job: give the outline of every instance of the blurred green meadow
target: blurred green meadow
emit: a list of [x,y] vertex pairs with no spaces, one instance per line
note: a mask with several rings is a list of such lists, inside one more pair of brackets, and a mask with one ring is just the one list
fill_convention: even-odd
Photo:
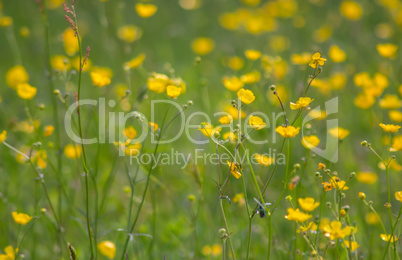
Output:
[[[402,138],[399,134],[402,117],[402,66],[399,47],[402,43],[402,1],[398,0],[217,0],[144,0],[140,1],[114,0],[69,1],[51,0],[0,0],[0,260],[23,259],[400,259],[402,184]],[[71,138],[97,138],[91,143],[82,145]]]

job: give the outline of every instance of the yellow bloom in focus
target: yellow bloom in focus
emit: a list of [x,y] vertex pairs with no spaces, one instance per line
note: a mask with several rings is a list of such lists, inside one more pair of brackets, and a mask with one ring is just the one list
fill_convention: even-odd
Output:
[[332,45],[329,50],[329,56],[330,58],[333,62],[338,63],[343,62],[346,58],[346,53],[336,45]]
[[244,52],[247,59],[252,60],[256,60],[260,58],[261,56],[261,52],[256,50],[248,49],[249,50],[245,50],[245,52]]
[[90,74],[93,85],[94,85],[98,87],[103,87],[110,84],[111,83],[111,79],[108,77],[101,73],[95,72],[91,72]]
[[167,95],[170,97],[175,99],[176,98],[181,94],[181,88],[179,87],[177,87],[173,85],[168,85],[167,88]]
[[101,254],[104,256],[109,257],[107,258],[112,259],[115,257],[116,253],[116,247],[114,243],[110,241],[102,241],[97,244],[97,247]]
[[233,162],[232,163],[228,161],[227,162],[227,163],[230,169],[231,174],[237,179],[239,179],[241,176],[241,174],[239,170],[241,169],[240,165],[237,164]]
[[0,144],[4,142],[7,136],[7,132],[4,130],[3,130],[0,135]]
[[156,13],[157,9],[158,9],[156,5],[150,4],[137,3],[135,6],[135,9],[138,15],[143,18],[147,18],[152,16]]
[[398,241],[398,238],[395,234],[391,239],[391,235],[389,233],[388,235],[384,234],[380,234],[381,239],[384,241],[389,242],[387,241],[391,240],[391,242]]
[[317,147],[320,142],[320,140],[316,135],[312,135],[310,136],[305,136],[303,137],[301,142],[303,146],[307,149],[313,149]]
[[401,203],[402,201],[402,191],[397,191],[396,193],[395,191],[395,196],[396,200],[400,201]]
[[80,145],[76,145],[68,144],[64,147],[64,154],[67,158],[71,159],[75,159],[80,157],[82,152],[82,147]]
[[310,223],[306,226],[300,225],[296,232],[297,233],[303,233],[308,231],[309,230],[313,231],[317,230],[317,225],[313,222],[308,222]]
[[230,77],[225,76],[222,80],[223,85],[229,90],[232,91],[237,91],[240,89],[244,86],[244,82],[237,77],[236,76]]
[[47,137],[53,134],[54,129],[55,129],[53,125],[47,125],[49,126],[45,126],[44,131],[44,136]]
[[333,189],[334,187],[333,183],[325,182],[323,182],[322,185],[323,185],[323,189],[326,191],[329,191]]
[[399,46],[392,44],[388,43],[386,44],[378,44],[376,47],[377,51],[382,57],[389,58],[395,58],[397,53],[398,47]]
[[274,159],[271,157],[270,157],[263,155],[258,154],[254,154],[254,158],[257,162],[258,163],[263,166],[268,166],[274,163]]
[[352,232],[352,228],[353,227],[347,226],[344,228],[342,228],[342,222],[338,221],[332,221],[331,223],[326,225],[323,228],[324,233],[325,231],[325,236],[330,238],[331,240],[335,240],[341,238],[341,239],[345,237],[345,236],[349,236]]
[[386,109],[398,109],[402,106],[402,102],[401,101],[398,97],[399,96],[393,95],[388,94],[384,96],[384,98],[379,101],[379,104],[381,108]]
[[253,71],[251,72],[246,74],[242,76],[241,77],[241,81],[245,83],[246,84],[251,84],[255,83],[259,81],[261,77],[261,75],[259,71]]
[[149,126],[153,129],[154,132],[158,130],[158,124],[151,122],[149,122]]
[[79,50],[78,41],[76,37],[76,35],[73,29],[69,27],[70,28],[65,29],[63,33],[63,42],[65,51],[67,55],[71,56],[75,55],[78,51]]
[[213,50],[215,45],[214,41],[210,38],[204,37],[198,37],[200,38],[196,38],[192,43],[192,49],[196,54],[201,55],[205,55],[209,53]]
[[318,52],[316,52],[312,57],[311,62],[310,60],[309,66],[313,68],[317,68],[319,66],[323,66],[325,61],[326,61],[326,59],[321,57],[321,54]]
[[320,203],[319,202],[315,202],[314,198],[308,197],[304,198],[298,198],[298,202],[300,206],[304,211],[308,211],[309,212],[313,211],[318,207]]
[[15,222],[16,223],[20,225],[25,225],[33,218],[28,215],[23,213],[12,212],[12,216]]
[[263,129],[266,125],[266,124],[263,120],[263,119],[257,116],[255,116],[251,115],[249,118],[249,124],[253,129],[258,130]]
[[219,118],[219,122],[224,125],[230,124],[233,120],[234,119],[230,116],[224,115],[226,116],[221,116],[223,117]]
[[254,93],[250,90],[245,90],[247,89],[241,88],[237,93],[238,98],[240,99],[242,103],[247,104],[248,104],[252,103],[255,99]]
[[215,128],[210,124],[206,122],[203,122],[199,128],[197,130],[201,131],[206,137],[212,137],[216,134],[214,133],[219,133],[221,131],[221,127],[217,127]]
[[129,61],[125,63],[124,64],[123,66],[125,70],[134,69],[142,65],[146,57],[146,56],[143,52],[136,57]]
[[141,147],[141,143],[137,142],[136,143],[127,145],[125,150],[125,154],[128,156],[136,156],[140,151]]
[[383,130],[383,131],[387,132],[392,133],[398,132],[401,127],[402,126],[390,124],[386,124],[380,123],[379,125]]
[[35,97],[35,96],[37,92],[37,88],[36,88],[32,86],[27,83],[22,83],[17,86],[17,93],[19,97],[26,100],[30,100]]
[[60,55],[55,55],[51,57],[51,61],[50,62],[53,69],[57,70],[62,71],[66,70],[67,71],[71,68],[71,64],[69,60],[66,56]]
[[129,139],[134,139],[137,135],[137,133],[135,129],[131,126],[130,126],[126,128],[125,128],[123,132],[124,135]]
[[0,27],[8,27],[12,25],[13,23],[13,19],[9,16],[3,16],[5,17],[0,17]]
[[334,178],[331,178],[330,181],[334,187],[341,191],[344,191],[350,189],[348,188],[350,187],[346,186],[346,182],[342,180],[338,179],[340,178],[335,177],[335,181]]
[[342,128],[338,127],[334,127],[336,128],[333,128],[328,131],[330,135],[341,140],[347,137],[350,133],[347,129]]
[[358,3],[354,1],[343,1],[340,6],[340,11],[343,16],[348,19],[353,21],[358,20],[360,19],[363,13],[363,11],[362,6]]
[[29,78],[29,76],[24,67],[20,65],[16,65],[9,69],[6,74],[6,81],[7,85],[14,89],[16,89],[18,85],[24,83],[28,82]]
[[293,110],[295,110],[303,108],[308,106],[314,99],[312,99],[308,97],[300,97],[296,103],[290,102],[290,108]]
[[376,182],[377,180],[377,175],[375,173],[371,172],[358,172],[356,176],[357,181],[358,181],[365,184],[372,184]]
[[4,250],[5,254],[0,254],[0,260],[15,260],[16,254],[18,251],[18,249],[15,249],[11,246],[7,246]]
[[165,92],[167,86],[169,82],[169,77],[163,74],[154,73],[147,79],[147,83],[148,89],[156,93],[161,93]]
[[355,241],[351,241],[351,245],[350,246],[350,241],[346,240],[344,240],[344,245],[345,243],[346,247],[350,248],[350,249],[352,252],[356,250],[360,245],[356,242]]
[[280,134],[282,137],[286,138],[290,137],[290,138],[294,137],[299,133],[300,127],[295,128],[294,126],[289,125],[284,127],[284,126],[281,125],[276,128],[276,132]]
[[288,215],[285,215],[285,219],[290,220],[288,221],[293,221],[302,222],[306,221],[311,218],[312,218],[312,215],[304,213],[305,212],[300,212],[300,210],[298,209],[288,208],[287,211]]
[[131,43],[139,39],[142,35],[142,31],[139,27],[132,25],[125,25],[123,26],[122,26],[118,29],[117,34],[118,38],[126,42],[127,43]]
[[398,123],[402,122],[402,112],[395,110],[391,111],[389,111],[389,115],[388,113],[390,119],[395,122],[399,122]]

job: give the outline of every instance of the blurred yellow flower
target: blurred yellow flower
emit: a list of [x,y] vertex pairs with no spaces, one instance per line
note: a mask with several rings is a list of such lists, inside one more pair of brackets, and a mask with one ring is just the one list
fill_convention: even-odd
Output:
[[49,0],[45,3],[47,3],[47,7],[50,9],[55,9],[62,5],[64,1],[65,0]]
[[125,63],[124,62],[124,66],[123,66],[125,70],[134,69],[140,66],[141,66],[144,61],[146,57],[146,56],[143,52],[136,57]]
[[308,114],[312,119],[319,120],[325,119],[326,117],[327,116],[325,111],[323,110],[313,109],[315,110],[311,110]]
[[235,135],[233,132],[228,132],[223,135],[223,140],[228,140],[232,143],[235,143],[237,139],[236,133]]
[[342,89],[345,87],[347,81],[347,77],[345,73],[341,72],[336,72],[338,73],[334,73],[329,79],[329,82],[331,89],[337,90]]
[[248,84],[252,84],[258,82],[260,80],[261,76],[260,72],[255,70],[256,71],[253,71],[244,75],[240,78],[243,83]]
[[336,128],[333,128],[328,131],[330,135],[334,137],[342,140],[343,139],[347,137],[350,133],[347,129],[342,128],[338,127],[334,127]]
[[258,4],[262,1],[260,0],[242,0],[243,3],[250,6],[255,6],[260,5]]
[[290,137],[290,138],[294,137],[299,133],[300,127],[295,128],[294,126],[289,125],[284,127],[284,126],[281,125],[276,128],[276,132],[280,134],[282,137],[286,138]]
[[247,89],[241,88],[237,93],[238,98],[240,99],[242,103],[247,104],[248,104],[252,103],[255,99],[254,93],[250,90],[245,90]]
[[63,42],[65,51],[67,55],[72,56],[76,54],[78,52],[79,48],[78,41],[76,37],[75,31],[71,28],[70,27],[66,29],[65,29],[63,33]]
[[358,3],[354,1],[343,1],[340,6],[340,11],[343,16],[348,19],[353,21],[358,20],[360,19],[363,13],[363,11],[362,6]]
[[212,247],[212,255],[215,256],[219,256],[221,255],[223,250],[221,245],[215,244]]
[[206,137],[213,137],[215,134],[220,132],[221,131],[221,127],[217,127],[215,128],[210,124],[206,122],[203,122],[199,128],[197,130],[201,131]]
[[389,118],[393,121],[398,123],[402,122],[402,112],[401,112],[397,110],[391,110],[393,111],[389,111]]
[[392,44],[389,43],[385,44],[378,44],[376,47],[376,48],[378,52],[382,57],[389,58],[395,58],[397,53],[398,47],[399,46]]
[[66,56],[62,55],[55,55],[51,57],[51,61],[50,62],[53,69],[61,71],[68,70],[71,68],[71,64],[69,60]]
[[158,9],[156,5],[150,4],[137,3],[135,6],[135,9],[138,15],[143,18],[147,18],[152,16],[156,13],[157,9]]
[[321,43],[327,41],[332,35],[333,30],[331,26],[326,24],[325,24],[320,27],[320,28],[313,32],[313,38],[315,42]]
[[349,249],[353,252],[354,251],[358,248],[359,248],[360,245],[356,242],[355,241],[351,241],[351,244],[350,241],[346,240],[344,240],[344,243],[347,248],[351,248]]
[[30,100],[35,97],[35,96],[37,92],[37,88],[36,88],[32,86],[27,83],[22,83],[17,86],[17,93],[19,97],[26,100]]
[[172,98],[177,98],[181,93],[181,88],[179,87],[174,86],[176,85],[168,85],[167,88],[167,95]]
[[4,17],[0,17],[0,27],[8,27],[12,25],[13,23],[13,19],[9,16],[2,16]]
[[402,103],[400,99],[395,95],[388,94],[384,96],[384,98],[379,101],[379,104],[381,108],[386,109],[399,109],[402,105]]
[[252,128],[256,130],[260,130],[264,128],[266,125],[266,124],[263,120],[263,119],[257,116],[250,115],[249,120],[249,124]]
[[375,102],[375,98],[371,95],[363,94],[365,93],[361,93],[357,95],[357,96],[354,100],[354,105],[359,108],[363,109],[367,109],[371,107]]
[[116,247],[114,243],[110,241],[102,241],[97,244],[97,247],[101,254],[104,256],[109,257],[107,258],[112,259],[115,257],[116,253]]
[[267,155],[255,154],[254,153],[254,158],[257,162],[259,164],[263,166],[268,166],[274,163],[274,158],[266,156]]
[[150,77],[147,79],[147,83],[148,89],[156,93],[161,93],[165,92],[167,86],[169,82],[169,80],[168,76],[164,75],[165,74],[152,73]]
[[402,126],[390,124],[386,124],[380,123],[379,126],[386,132],[388,132],[393,133],[398,132],[401,127]]
[[306,221],[311,218],[312,218],[312,215],[302,212],[298,209],[289,208],[288,207],[287,212],[289,214],[285,215],[285,219],[290,220],[288,221],[293,221],[302,222]]
[[377,177],[376,173],[370,172],[358,172],[356,176],[357,181],[358,181],[365,184],[372,184],[376,182],[377,181]]
[[3,130],[0,135],[0,144],[4,142],[7,136],[7,132],[4,130]]
[[386,235],[388,234],[380,234],[381,239],[384,241],[389,242],[387,241],[391,240],[391,242],[398,241],[398,238],[395,234],[391,239],[391,235],[390,234]]
[[128,156],[136,156],[140,151],[142,145],[140,144],[142,143],[137,142],[136,143],[130,144],[126,146],[125,150],[125,154]]
[[293,64],[300,65],[305,65],[310,63],[312,54],[307,52],[304,52],[300,54],[292,54],[292,55],[291,59]]
[[325,236],[330,238],[332,240],[341,239],[345,237],[345,236],[349,236],[352,232],[352,227],[348,226],[347,226],[344,228],[342,228],[342,222],[338,221],[332,221],[331,223],[326,225],[323,228],[324,233],[325,231]]
[[29,76],[24,67],[20,65],[16,65],[9,69],[6,74],[6,81],[7,85],[14,89],[16,89],[18,85],[24,83],[28,82],[29,78]]
[[231,123],[233,120],[234,119],[230,116],[225,115],[219,118],[220,125],[221,124],[226,125]]
[[308,97],[300,97],[296,103],[290,102],[290,108],[293,110],[295,110],[303,108],[308,106],[314,99],[312,99]]
[[205,55],[209,53],[213,50],[215,45],[214,41],[210,38],[204,37],[200,37],[195,39],[194,39],[192,43],[192,49],[196,54],[201,55]]
[[91,72],[90,74],[93,85],[97,86],[98,87],[103,87],[110,84],[111,83],[111,79],[105,75],[101,73],[97,72]]
[[298,203],[303,210],[309,212],[313,211],[318,207],[320,203],[319,202],[315,202],[314,198],[310,197],[305,197],[307,198],[298,198]]
[[312,135],[310,136],[305,136],[303,137],[301,142],[303,146],[307,149],[313,149],[317,147],[320,142],[320,140],[316,135]]
[[235,76],[229,77],[225,76],[222,80],[223,85],[229,90],[232,91],[237,91],[243,87],[244,85],[243,81],[239,79],[239,78]]
[[402,191],[397,191],[396,193],[395,191],[395,196],[396,200],[400,201],[401,203],[402,201]]
[[[225,106],[225,111],[229,113],[234,120],[238,120],[239,115],[239,111],[234,107],[230,105],[226,105],[228,106]],[[240,112],[240,118],[245,118],[247,116],[245,112],[242,109]]]
[[47,125],[46,127],[45,125],[44,132],[44,136],[47,137],[53,134],[54,129],[55,129],[53,125]]
[[233,198],[233,202],[236,203],[238,203],[240,207],[244,205],[245,204],[244,193],[237,193]]
[[[78,56],[76,57],[71,59],[70,61],[72,66],[73,66],[75,70],[79,71],[80,69],[80,57]],[[83,65],[82,72],[85,72],[90,70],[92,65],[91,60],[87,59]]]
[[238,179],[242,176],[239,170],[240,170],[240,166],[234,162],[230,163],[232,162],[227,161],[227,163],[230,169],[231,174],[237,179]]
[[134,139],[137,135],[137,133],[135,129],[133,128],[135,127],[130,126],[128,127],[126,127],[123,132],[124,135],[129,139]]
[[306,226],[300,225],[296,232],[297,233],[303,233],[308,231],[309,230],[313,231],[317,230],[317,225],[313,222],[312,221]]
[[244,51],[246,58],[250,60],[256,60],[260,58],[261,56],[261,52],[257,50],[249,49],[248,49]]
[[153,129],[154,132],[158,130],[158,124],[151,122],[149,122],[149,126]]
[[82,152],[82,147],[80,145],[76,145],[68,144],[64,147],[64,154],[67,158],[71,159],[75,159],[80,157]]
[[227,59],[227,66],[233,70],[237,71],[243,68],[244,64],[244,60],[240,57],[236,56],[232,57]]
[[336,63],[338,63],[343,62],[346,58],[346,53],[336,45],[332,45],[329,50],[329,56],[332,61]]
[[334,187],[332,183],[327,182],[323,182],[322,185],[323,185],[323,189],[326,191],[329,191],[333,189]]
[[33,218],[28,215],[23,213],[13,212],[12,211],[12,216],[14,220],[15,223],[22,225],[25,225]]
[[379,223],[380,221],[379,217],[373,212],[369,212],[371,213],[366,214],[365,219],[366,222],[371,225],[375,225]]
[[117,34],[118,38],[126,42],[127,43],[131,43],[141,38],[142,34],[142,30],[138,27],[134,25],[125,25],[123,26],[122,26],[118,29]]
[[402,135],[397,136],[393,137],[392,142],[392,148],[397,151],[402,151]]
[[0,259],[3,260],[15,260],[16,258],[16,254],[18,251],[17,247],[14,251],[14,248],[11,246],[7,246],[4,250],[5,254],[0,254]]
[[212,251],[212,249],[209,245],[205,245],[201,250],[201,251],[204,256],[208,256],[211,255]]
[[312,57],[311,62],[310,60],[309,66],[313,68],[317,68],[319,66],[323,66],[325,61],[326,61],[326,59],[321,57],[321,54],[318,52],[316,52]]

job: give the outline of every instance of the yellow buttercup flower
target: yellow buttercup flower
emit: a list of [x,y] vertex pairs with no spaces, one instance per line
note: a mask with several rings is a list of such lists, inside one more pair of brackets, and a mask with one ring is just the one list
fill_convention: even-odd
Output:
[[344,243],[346,247],[350,248],[350,249],[352,252],[356,250],[360,245],[356,242],[355,241],[351,241],[351,244],[350,241],[346,240],[344,240]]
[[[234,107],[230,105],[226,105],[228,106],[225,106],[225,111],[229,113],[231,117],[235,120],[238,120],[239,115],[239,111]],[[246,114],[242,109],[240,112],[240,118],[246,118],[247,115]]]
[[133,128],[135,127],[130,126],[126,128],[125,128],[123,132],[124,135],[129,139],[134,139],[137,135],[137,133],[135,129]]
[[402,201],[402,191],[397,191],[396,193],[395,191],[395,196],[396,200],[400,201],[401,203]]
[[0,144],[4,142],[7,136],[7,132],[4,130],[3,130],[0,135]]
[[44,136],[47,137],[52,135],[55,128],[53,125],[47,125],[49,126],[45,126],[44,131]]
[[107,258],[112,259],[115,257],[116,253],[116,247],[114,243],[110,241],[102,241],[97,244],[97,247],[101,254],[104,256],[109,257]]
[[201,131],[206,137],[212,137],[216,134],[214,133],[219,133],[221,131],[221,127],[217,127],[215,128],[210,124],[206,122],[203,122],[199,128],[197,130]]
[[68,70],[71,68],[71,64],[69,60],[66,56],[62,55],[55,55],[51,57],[51,61],[50,62],[53,69],[61,71]]
[[288,208],[287,211],[288,214],[284,217],[288,220],[291,221],[303,222],[306,221],[311,218],[312,218],[312,215],[302,212],[298,209]]
[[367,109],[371,107],[375,103],[375,99],[372,95],[368,95],[363,93],[361,93],[357,95],[357,96],[354,100],[354,105],[362,109]]
[[127,145],[125,148],[125,154],[128,156],[136,156],[140,151],[141,147],[141,143],[137,142],[136,143]]
[[245,50],[245,55],[247,59],[252,60],[256,60],[260,58],[261,56],[261,52],[256,50],[248,49],[249,50]]
[[75,31],[71,28],[70,27],[66,29],[65,29],[63,33],[63,42],[65,51],[67,55],[72,56],[76,54],[78,52],[79,48],[78,42],[77,40]]
[[238,98],[240,99],[242,103],[247,104],[248,104],[252,103],[255,99],[254,93],[250,90],[245,90],[247,89],[241,88],[237,93]]
[[212,251],[212,249],[209,245],[205,245],[201,250],[201,251],[204,256],[208,256],[211,255]]
[[24,67],[20,65],[16,65],[9,69],[6,74],[6,81],[7,85],[14,89],[16,89],[18,85],[23,83],[27,83],[29,79],[29,76],[27,72]]
[[28,215],[23,213],[12,212],[12,216],[15,222],[16,223],[21,225],[25,225],[33,218]]
[[313,231],[317,230],[317,225],[313,222],[308,222],[310,223],[306,226],[300,225],[296,232],[296,233],[300,233],[307,232],[309,230]]
[[258,130],[263,129],[266,125],[266,124],[263,120],[263,119],[257,116],[255,116],[251,115],[249,118],[249,124],[253,129]]
[[398,132],[401,127],[402,126],[390,124],[386,124],[380,123],[379,126],[386,132],[393,133]]
[[378,52],[382,57],[389,58],[395,58],[397,53],[398,47],[398,46],[393,44],[387,43],[385,44],[378,44],[376,47],[376,48]]
[[332,75],[329,79],[329,84],[331,88],[336,90],[343,89],[345,86],[347,81],[347,77],[345,73],[341,72],[339,72],[332,74]]
[[75,159],[80,157],[82,152],[82,147],[80,145],[76,145],[68,144],[64,147],[64,154],[67,158],[71,159]]
[[11,246],[7,246],[4,250],[5,254],[0,254],[0,259],[3,260],[15,260],[16,254],[18,251],[17,247],[14,251],[14,248]]
[[325,236],[330,238],[331,240],[335,240],[341,238],[341,239],[345,237],[350,235],[353,231],[352,227],[348,226],[347,226],[344,228],[342,228],[342,222],[338,221],[332,221],[331,223],[326,225],[323,228],[324,233],[325,231]]
[[[78,71],[80,70],[80,57],[78,56],[76,57],[71,59],[70,62],[74,69]],[[87,59],[83,65],[82,70],[82,72],[86,72],[90,70],[91,68],[92,63],[90,59]]]
[[90,74],[93,85],[97,86],[98,87],[103,87],[110,84],[111,83],[111,79],[105,75],[97,72],[91,72]]
[[400,99],[395,95],[388,94],[384,96],[384,98],[379,101],[379,104],[381,108],[386,109],[399,109],[402,105],[402,103]]
[[244,60],[242,58],[235,56],[236,57],[232,57],[227,60],[227,66],[231,68],[233,70],[237,71],[243,68],[244,64]]
[[402,135],[397,136],[393,137],[392,142],[392,149],[396,150],[397,151],[402,151]]
[[354,1],[343,1],[340,6],[340,11],[343,16],[348,19],[353,21],[358,20],[360,19],[363,13],[363,11],[362,6],[358,3]]
[[230,124],[233,120],[234,119],[230,116],[224,115],[226,116],[222,116],[219,120],[220,123],[224,125]]
[[338,127],[334,127],[336,128],[333,128],[328,131],[330,135],[341,140],[347,137],[350,133],[347,129],[342,128]]
[[310,60],[309,66],[313,68],[317,68],[319,66],[323,66],[325,61],[326,61],[326,59],[321,57],[321,54],[319,52],[315,53],[312,57],[311,62]]
[[229,77],[225,76],[222,80],[223,85],[229,90],[232,91],[237,91],[240,89],[244,86],[244,82],[237,77],[235,76]]
[[154,132],[158,130],[158,124],[151,122],[148,123],[151,128],[152,128]]
[[320,140],[316,135],[313,135],[309,136],[304,136],[301,141],[303,146],[308,149],[313,149],[317,147],[320,142]]
[[393,111],[389,111],[388,116],[389,114],[389,117],[392,121],[400,123],[401,121],[402,123],[402,112],[395,110],[391,110]]
[[246,74],[240,77],[241,81],[245,83],[246,84],[251,84],[255,83],[259,81],[261,77],[261,75],[259,71],[253,71],[251,72]]
[[312,54],[307,52],[304,52],[300,54],[292,54],[292,55],[291,59],[293,64],[300,65],[305,65],[310,63]]
[[150,4],[137,3],[135,6],[135,9],[138,15],[143,18],[147,18],[152,16],[156,13],[157,9],[158,9],[156,5]]
[[231,132],[228,132],[223,135],[223,140],[228,140],[232,143],[235,143],[237,139],[237,137],[235,133]]
[[213,50],[215,45],[214,41],[210,38],[204,37],[198,37],[200,38],[196,38],[192,43],[192,49],[196,54],[201,55],[205,55],[209,53]]
[[167,86],[169,82],[169,77],[163,74],[154,73],[147,79],[147,83],[148,89],[156,93],[161,93],[165,92]]
[[388,234],[380,234],[381,239],[384,241],[388,242],[390,239],[392,243],[393,242],[398,241],[398,238],[395,234],[391,239],[391,235],[390,234],[386,235]]
[[280,134],[282,137],[286,138],[290,138],[294,137],[299,133],[300,127],[295,128],[294,126],[289,125],[284,127],[284,126],[281,125],[276,128],[276,132]]
[[274,163],[274,158],[266,156],[267,155],[254,154],[254,158],[257,162],[259,164],[263,166],[268,166]]
[[326,117],[327,116],[325,111],[323,110],[313,109],[315,110],[311,110],[308,114],[312,119],[319,120],[325,119]]
[[240,165],[239,165],[234,162],[230,163],[232,162],[227,161],[227,163],[230,169],[231,174],[237,179],[239,179],[241,176],[241,174],[239,170],[241,169]]
[[338,179],[340,178],[335,177],[335,181],[334,178],[331,178],[330,181],[334,187],[341,191],[344,191],[350,189],[348,188],[350,187],[346,186],[346,182],[342,180]]
[[22,83],[17,86],[17,93],[19,97],[26,100],[30,100],[34,98],[37,92],[37,88],[36,88],[32,86],[27,83]]
[[323,182],[322,185],[323,185],[323,189],[326,191],[329,191],[333,189],[334,187],[333,183],[325,182]]
[[8,27],[12,25],[13,24],[13,20],[12,17],[8,16],[2,16],[4,17],[0,17],[0,27]]
[[365,219],[366,222],[371,225],[375,225],[379,223],[380,223],[380,219],[379,219],[378,215],[373,212],[369,212],[371,213],[366,214]]
[[181,88],[173,85],[168,85],[167,88],[167,95],[172,98],[177,98],[181,93],[182,88],[181,90]]
[[134,69],[142,65],[146,57],[146,56],[143,52],[136,57],[129,61],[123,64],[125,65],[123,66],[125,70]]
[[336,63],[338,63],[343,62],[346,58],[346,53],[336,45],[332,45],[329,50],[329,56],[332,61]]
[[298,198],[298,202],[300,206],[304,211],[308,211],[309,212],[313,211],[318,207],[320,203],[319,202],[315,202],[314,198],[308,197],[304,198]]
[[372,184],[376,182],[377,180],[377,175],[375,173],[371,172],[358,172],[356,176],[357,181],[358,181],[365,184]]
[[308,97],[300,97],[296,103],[290,102],[290,108],[293,110],[295,110],[303,108],[308,106],[314,99],[312,99]]
[[127,43],[132,43],[142,37],[142,30],[138,27],[134,25],[125,25],[123,26],[122,26],[118,29],[117,34],[118,38],[126,42]]

